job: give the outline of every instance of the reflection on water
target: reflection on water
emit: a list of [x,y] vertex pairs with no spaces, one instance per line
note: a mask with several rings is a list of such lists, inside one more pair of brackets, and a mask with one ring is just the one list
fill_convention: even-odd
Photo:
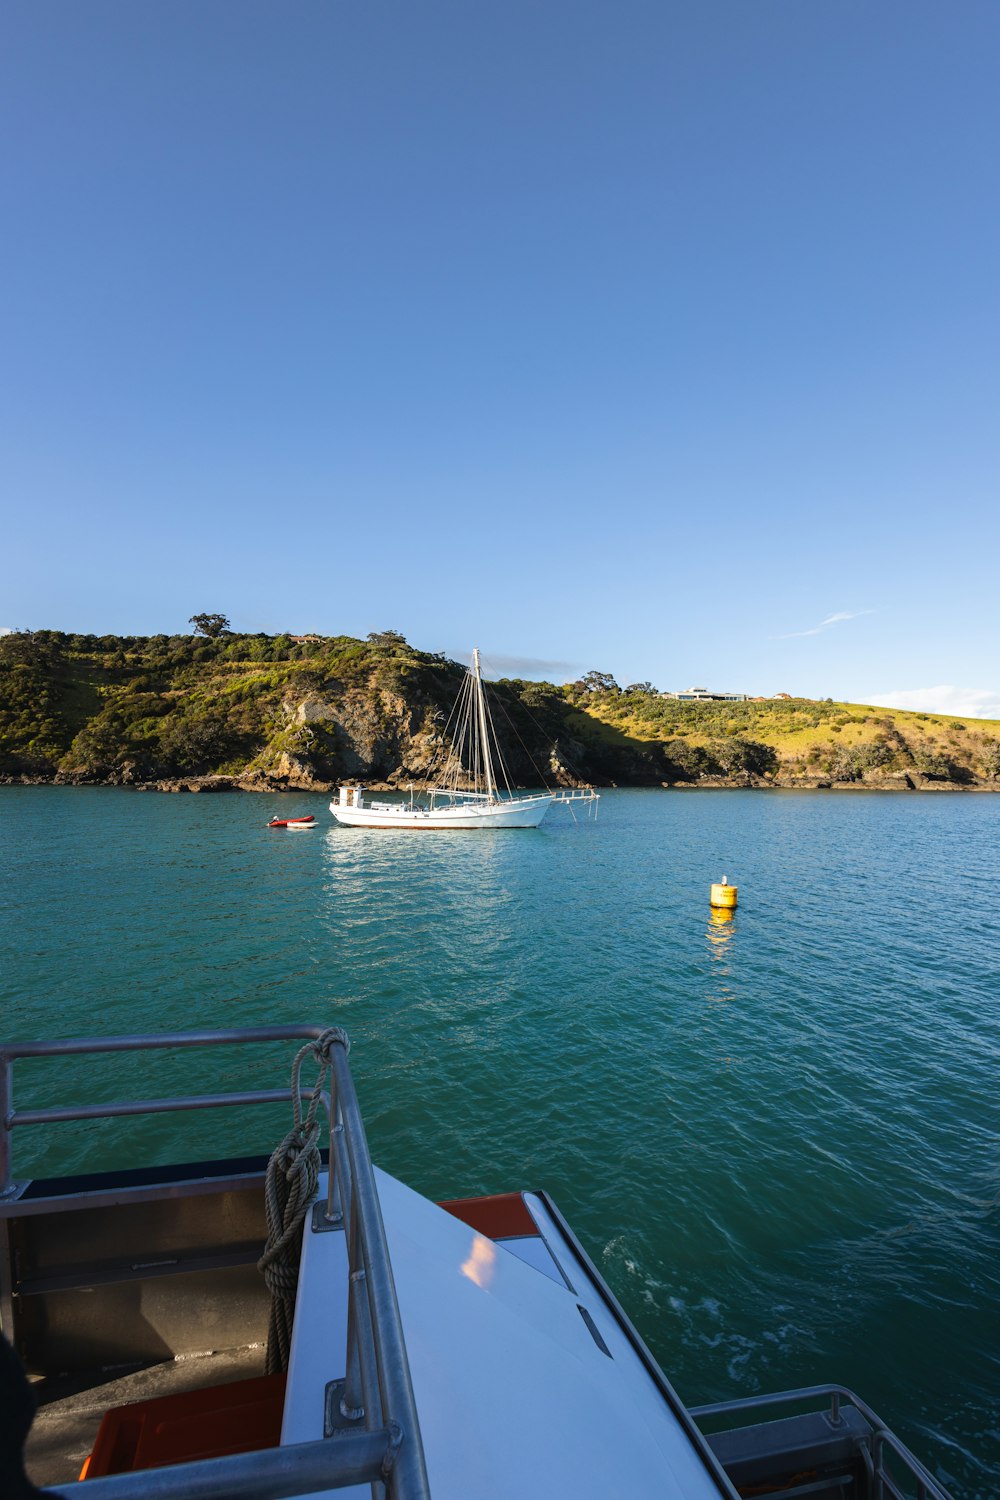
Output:
[[336,880],[335,894],[339,897],[344,893],[344,882],[365,887],[374,878],[391,876],[395,889],[411,875],[422,884],[429,872],[432,878],[446,873],[451,880],[458,871],[465,875],[487,871],[510,862],[503,845],[510,842],[512,830],[476,830],[473,838],[445,830],[412,830],[388,828],[342,828],[335,825],[327,831],[323,846],[324,864],[328,878]]
[[714,1003],[728,1003],[736,998],[732,980],[732,961],[735,955],[734,937],[736,932],[735,911],[724,908],[711,908],[706,933],[709,954],[712,964],[710,976],[714,986],[707,998]]
[[534,831],[484,830],[473,833],[332,828],[323,839],[321,876],[316,899],[316,918],[327,948],[328,974],[339,976],[345,992],[359,1000],[380,1031],[405,1017],[411,1043],[415,1027],[448,1028],[451,1042],[467,1045],[471,1057],[492,1044],[481,1012],[492,1007],[497,1025],[505,993],[520,976],[532,956],[525,944],[524,873],[540,838]]
[[472,834],[386,829],[331,829],[324,842],[323,899],[328,919],[336,922],[339,932],[380,931],[393,934],[393,949],[398,950],[399,940],[418,940],[453,918],[460,924],[462,945],[494,944],[503,936],[505,917],[514,904],[511,887],[517,881],[517,854],[510,849],[511,831],[483,829]]

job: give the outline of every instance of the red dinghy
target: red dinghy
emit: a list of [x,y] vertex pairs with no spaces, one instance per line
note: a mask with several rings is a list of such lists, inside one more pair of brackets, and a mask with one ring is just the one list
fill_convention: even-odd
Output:
[[315,818],[312,814],[306,817],[287,819],[272,818],[267,826],[270,828],[299,828],[308,827],[315,824]]

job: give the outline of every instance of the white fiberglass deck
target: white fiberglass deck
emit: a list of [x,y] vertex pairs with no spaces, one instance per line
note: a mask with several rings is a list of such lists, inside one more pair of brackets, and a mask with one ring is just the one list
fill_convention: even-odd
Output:
[[[385,1174],[376,1172],[422,1434],[429,1481],[434,1500],[508,1500],[538,1496],[593,1500],[636,1495],[719,1500],[720,1487],[628,1339],[538,1197],[528,1196],[527,1205],[543,1237],[496,1244]],[[322,1437],[326,1383],[341,1377],[346,1327],[344,1233],[306,1231],[281,1442],[305,1441]],[[335,1493],[368,1496],[368,1486]],[[580,1309],[585,1308],[603,1347]]]

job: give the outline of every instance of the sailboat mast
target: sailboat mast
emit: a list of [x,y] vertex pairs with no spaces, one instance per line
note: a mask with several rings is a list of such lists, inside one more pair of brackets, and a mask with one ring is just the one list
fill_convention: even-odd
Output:
[[490,801],[495,800],[495,785],[493,777],[493,769],[487,727],[483,684],[482,684],[479,649],[473,648],[473,668],[476,691],[477,711],[483,763],[487,794]]

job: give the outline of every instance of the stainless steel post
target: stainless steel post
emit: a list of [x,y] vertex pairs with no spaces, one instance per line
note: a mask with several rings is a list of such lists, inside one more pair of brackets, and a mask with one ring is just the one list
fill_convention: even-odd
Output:
[[357,1207],[352,1194],[348,1209],[349,1218],[348,1237],[348,1307],[345,1388],[340,1403],[341,1414],[348,1420],[355,1421],[365,1416],[365,1405],[363,1397],[358,1331],[359,1313],[359,1287],[356,1279],[358,1263],[357,1250],[358,1239],[357,1224]]
[[387,1485],[388,1494],[431,1498],[416,1410],[416,1406],[385,1234],[365,1130],[344,1046],[332,1046],[330,1053],[345,1127],[352,1182],[352,1208],[356,1203],[361,1254],[367,1277],[373,1339],[383,1410],[389,1419],[399,1421],[403,1436]]

